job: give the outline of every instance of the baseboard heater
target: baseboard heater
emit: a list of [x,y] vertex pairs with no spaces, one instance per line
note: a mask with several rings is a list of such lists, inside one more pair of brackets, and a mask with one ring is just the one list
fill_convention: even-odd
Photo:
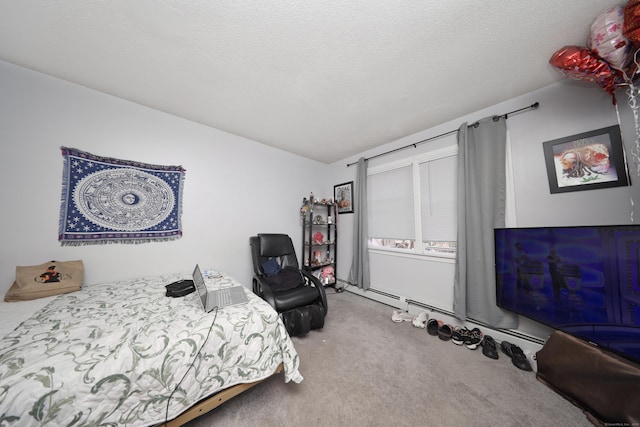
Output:
[[388,298],[394,299],[399,301],[403,301],[402,300],[399,296],[386,292],[375,289],[370,288],[370,289],[366,290],[375,293],[379,295],[382,295]]
[[[373,299],[379,302],[386,303],[375,298],[370,298],[366,293],[372,293],[398,302],[398,305],[410,305],[422,308],[429,311],[438,313],[455,318],[455,314],[451,311],[430,305],[423,302],[411,299],[407,299],[391,293],[371,288],[365,291],[360,290],[352,293],[368,298]],[[545,340],[516,330],[506,329],[496,329],[482,321],[473,318],[467,317],[466,321],[473,323],[481,327],[498,331],[503,334],[511,336],[537,344],[544,345]],[[344,280],[339,279],[337,280],[345,285],[344,289],[348,290],[349,286],[356,286]]]

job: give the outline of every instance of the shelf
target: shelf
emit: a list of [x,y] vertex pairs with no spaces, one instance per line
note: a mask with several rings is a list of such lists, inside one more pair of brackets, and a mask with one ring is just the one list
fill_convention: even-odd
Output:
[[[337,244],[338,240],[337,213],[337,203],[321,203],[315,202],[311,204],[304,204],[301,210],[302,214],[303,234],[302,244],[303,250],[302,261],[303,269],[316,275],[325,275],[318,278],[324,286],[337,286],[337,281],[335,275],[337,271]],[[318,243],[314,241],[314,235],[321,235],[324,241]],[[322,269],[331,269],[327,272]],[[323,260],[319,263],[315,260]]]
[[310,266],[306,265],[304,267],[309,270],[317,270],[327,266],[333,266],[336,264],[333,262],[328,262],[330,263],[316,264]]

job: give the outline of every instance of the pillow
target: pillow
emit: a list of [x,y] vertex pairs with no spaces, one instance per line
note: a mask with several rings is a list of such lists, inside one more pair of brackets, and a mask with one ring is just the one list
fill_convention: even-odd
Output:
[[16,280],[6,294],[4,300],[8,302],[31,300],[80,290],[83,282],[84,269],[82,260],[60,262],[52,261],[35,266],[20,266],[16,267]]
[[275,258],[271,258],[265,262],[261,265],[262,269],[267,276],[270,276],[276,274],[282,269]]

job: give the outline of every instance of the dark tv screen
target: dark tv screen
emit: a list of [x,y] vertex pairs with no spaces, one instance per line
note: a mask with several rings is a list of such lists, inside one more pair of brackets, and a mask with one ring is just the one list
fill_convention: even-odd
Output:
[[496,296],[498,306],[585,340],[640,364],[640,225],[614,226],[545,227],[527,228],[502,228],[494,230],[495,244]]

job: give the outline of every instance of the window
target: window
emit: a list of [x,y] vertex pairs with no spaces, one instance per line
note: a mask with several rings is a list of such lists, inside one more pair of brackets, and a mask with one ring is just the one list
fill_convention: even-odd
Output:
[[423,154],[410,159],[370,168],[368,179],[369,221],[369,246],[372,248],[428,255],[451,257],[456,254],[456,236],[457,160],[457,145]]
[[385,248],[408,249],[414,250],[414,240],[396,239],[391,239],[369,238],[369,246],[374,247]]
[[431,159],[418,164],[420,183],[422,239],[424,254],[455,254],[456,250],[457,230],[457,155],[450,155],[445,157]]

